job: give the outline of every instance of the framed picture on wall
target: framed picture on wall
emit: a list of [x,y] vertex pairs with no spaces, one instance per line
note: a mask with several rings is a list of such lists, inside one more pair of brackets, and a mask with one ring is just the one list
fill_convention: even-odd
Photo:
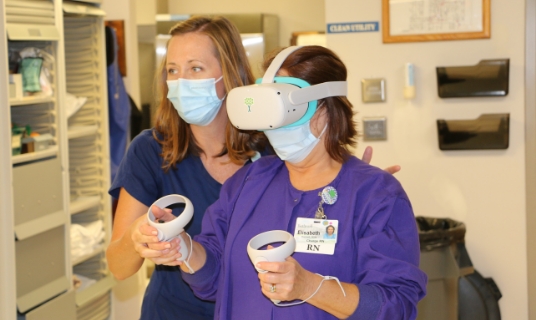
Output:
[[439,1],[435,0],[382,0],[383,43],[433,41],[490,38],[490,0]]

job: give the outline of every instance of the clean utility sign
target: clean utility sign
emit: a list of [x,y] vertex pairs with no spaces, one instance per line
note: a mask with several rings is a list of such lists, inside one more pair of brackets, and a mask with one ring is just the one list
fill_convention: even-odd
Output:
[[327,29],[328,33],[341,33],[364,32],[375,32],[379,31],[379,22],[353,22],[349,23],[333,23],[327,25]]

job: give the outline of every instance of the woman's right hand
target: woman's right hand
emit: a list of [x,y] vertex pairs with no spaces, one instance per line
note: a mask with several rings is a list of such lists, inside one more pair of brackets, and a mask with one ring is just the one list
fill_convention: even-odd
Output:
[[[147,219],[147,212],[149,208],[129,194],[124,188],[121,188],[120,195],[113,222],[112,234],[112,238],[106,252],[109,269],[117,279],[124,280],[139,271],[143,264],[145,259],[149,259],[157,264],[178,265],[175,261],[179,254],[177,253],[178,243],[178,239],[167,242],[159,242],[157,229],[150,226]],[[173,219],[174,217],[170,212],[157,208],[153,208],[153,213],[157,212],[157,218],[162,219]]]
[[[158,234],[157,229],[151,226],[147,221],[147,217],[143,216],[141,220],[139,218],[136,222],[132,234],[132,240],[136,250],[142,258],[146,258],[157,264],[161,265],[176,266],[180,264],[180,262],[176,260],[180,257],[179,248],[180,243],[178,238],[171,239],[170,241],[159,241],[157,235]],[[167,222],[177,218],[171,213],[171,209],[163,209],[153,205],[151,209],[155,217],[155,219]]]

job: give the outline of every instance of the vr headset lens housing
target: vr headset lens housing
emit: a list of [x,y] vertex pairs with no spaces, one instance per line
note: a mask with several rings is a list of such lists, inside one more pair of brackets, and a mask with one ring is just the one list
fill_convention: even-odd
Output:
[[298,125],[309,120],[316,110],[316,100],[299,104],[293,104],[289,99],[291,93],[303,87],[310,86],[305,80],[289,77],[275,77],[275,83],[259,83],[262,79],[257,79],[257,84],[233,89],[230,92],[227,99],[228,113],[231,123],[239,129],[250,130],[265,130]]
[[289,54],[301,47],[293,46],[285,49],[276,56],[262,79],[258,79],[256,84],[232,89],[229,93],[227,99],[227,110],[230,121],[236,128],[244,130],[267,130],[300,125],[311,119],[317,109],[317,100],[332,96],[347,96],[347,81],[335,81],[312,85],[301,79],[290,77],[274,77],[278,70]]

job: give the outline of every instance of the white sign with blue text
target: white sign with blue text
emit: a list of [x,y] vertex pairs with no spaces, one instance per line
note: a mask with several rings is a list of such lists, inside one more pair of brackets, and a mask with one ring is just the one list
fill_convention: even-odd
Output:
[[327,33],[342,33],[365,32],[379,32],[379,22],[372,22],[357,22],[337,23],[333,23],[327,24]]

